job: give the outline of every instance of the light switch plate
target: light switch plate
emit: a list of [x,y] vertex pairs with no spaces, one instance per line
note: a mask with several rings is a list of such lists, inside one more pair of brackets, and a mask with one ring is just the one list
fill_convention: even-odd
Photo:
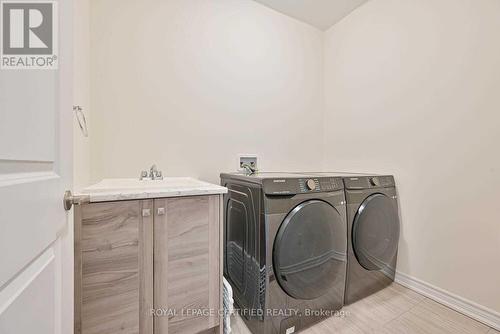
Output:
[[257,169],[257,155],[251,154],[240,154],[239,157],[239,169],[243,169],[243,165],[246,164],[250,165],[253,168]]

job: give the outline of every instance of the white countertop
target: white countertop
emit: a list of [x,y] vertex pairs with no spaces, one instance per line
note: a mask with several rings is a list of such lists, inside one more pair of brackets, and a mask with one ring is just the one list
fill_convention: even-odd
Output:
[[160,198],[190,196],[205,195],[222,194],[227,193],[227,188],[195,179],[190,177],[166,177],[162,180],[145,180],[121,178],[111,179],[105,179],[98,183],[82,190],[74,195],[81,196],[88,196],[89,202],[101,202],[127,200]]

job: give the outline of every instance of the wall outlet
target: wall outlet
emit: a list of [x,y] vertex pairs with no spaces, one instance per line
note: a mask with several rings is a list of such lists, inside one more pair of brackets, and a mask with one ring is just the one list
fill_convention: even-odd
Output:
[[239,155],[239,169],[243,169],[243,165],[246,164],[250,165],[253,168],[257,169],[257,155],[246,154],[242,155]]

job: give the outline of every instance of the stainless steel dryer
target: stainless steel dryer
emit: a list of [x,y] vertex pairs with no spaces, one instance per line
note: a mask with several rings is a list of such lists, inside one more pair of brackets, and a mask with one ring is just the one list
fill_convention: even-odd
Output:
[[296,174],[261,173],[249,176],[238,174],[221,174],[221,184],[228,188],[228,193],[224,198],[224,275],[232,286],[234,299],[242,314],[243,319],[252,332],[258,334],[277,333],[290,334],[332,315],[343,306],[347,255],[347,225],[345,219],[345,199],[342,179],[337,177],[324,177]]
[[344,182],[347,205],[348,236],[348,260],[345,299],[345,304],[350,304],[382,289],[394,281],[400,229],[396,190],[393,176],[352,176],[343,178]]

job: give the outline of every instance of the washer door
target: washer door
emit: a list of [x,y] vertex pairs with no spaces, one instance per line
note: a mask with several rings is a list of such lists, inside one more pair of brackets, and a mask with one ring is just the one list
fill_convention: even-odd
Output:
[[310,200],[297,206],[286,216],[279,229],[274,243],[273,262],[276,278],[283,290],[289,295],[297,299],[308,300],[316,298],[324,294],[339,282],[335,278],[339,275],[344,275],[346,259],[345,224],[340,214],[334,207],[327,203],[319,200]]
[[381,270],[391,266],[391,262],[396,254],[397,250],[400,230],[399,217],[392,200],[388,197],[382,194],[377,193],[372,195],[365,199],[358,209],[353,222],[352,231],[352,242],[355,255],[359,263],[367,270]]

